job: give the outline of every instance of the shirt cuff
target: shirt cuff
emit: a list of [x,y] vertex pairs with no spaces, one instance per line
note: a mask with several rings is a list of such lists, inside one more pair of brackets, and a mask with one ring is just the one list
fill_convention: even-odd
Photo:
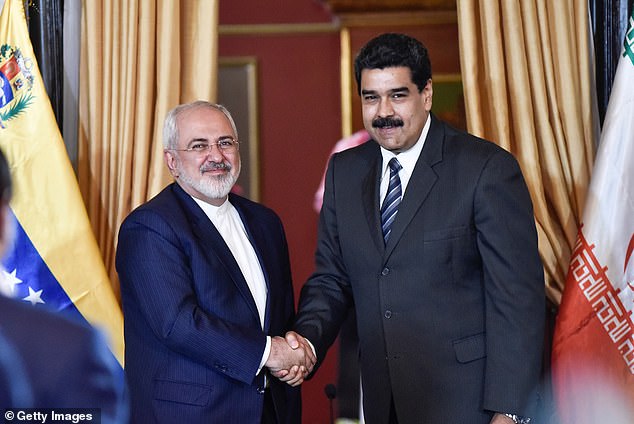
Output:
[[265,347],[259,367],[257,371],[256,375],[259,374],[262,369],[267,361],[269,357],[271,348],[271,336],[267,336],[266,339],[266,343]]
[[315,357],[316,359],[317,355],[316,357],[316,352],[314,346],[311,341],[306,338],[305,339],[308,343],[311,349],[313,354]]

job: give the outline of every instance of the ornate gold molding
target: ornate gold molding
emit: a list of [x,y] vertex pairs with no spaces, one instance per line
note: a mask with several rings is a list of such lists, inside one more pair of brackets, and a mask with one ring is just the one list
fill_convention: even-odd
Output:
[[341,96],[342,132],[343,138],[352,135],[352,99],[353,87],[352,64],[352,56],[349,30],[346,28],[342,28],[340,35],[341,56],[340,61]]
[[322,2],[327,4],[329,8],[334,14],[349,13],[374,12],[402,11],[431,10],[456,10],[456,0],[322,0]]
[[457,23],[457,11],[422,11],[400,12],[353,13],[342,13],[337,16],[342,27],[360,27],[383,26],[416,26]]
[[460,82],[462,81],[462,77],[460,73],[443,73],[439,74],[432,74],[432,79],[434,83]]
[[247,24],[225,25],[219,25],[218,32],[220,36],[243,35],[270,35],[293,34],[337,33],[340,29],[340,25],[338,20],[334,20],[330,22],[318,23],[291,23],[269,24]]

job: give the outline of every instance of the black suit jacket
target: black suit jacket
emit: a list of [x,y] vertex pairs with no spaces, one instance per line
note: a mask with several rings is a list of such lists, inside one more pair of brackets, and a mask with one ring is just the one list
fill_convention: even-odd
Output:
[[[101,423],[120,424],[127,423],[128,407],[121,368],[108,348],[102,336],[87,325],[84,325],[20,301],[0,296],[0,332],[8,346],[3,348],[14,353],[13,357],[21,362],[13,366],[12,374],[24,370],[28,394],[20,396],[12,401],[14,407],[57,408],[99,408],[101,412]],[[26,400],[26,405],[21,403]]]
[[[266,335],[283,335],[290,326],[294,315],[294,302],[287,244],[281,221],[272,210],[241,197],[230,194],[229,200],[238,211],[262,267],[268,289],[265,326],[262,330],[255,302],[238,265],[222,237],[196,202],[176,184],[171,184],[154,198],[131,213],[121,226],[115,264],[121,281],[125,336],[125,369],[130,389],[132,417],[135,423],[260,423],[263,405],[264,372],[255,376],[265,348]],[[299,390],[273,379],[270,384],[280,424],[298,423],[301,415]]]
[[380,225],[379,190],[382,159],[378,144],[373,141],[333,156],[327,170],[324,201],[320,219],[315,271],[301,291],[296,330],[313,342],[320,360],[335,338],[348,306],[354,302],[358,327],[365,416],[367,424],[386,423],[392,396],[400,423],[488,423],[493,411],[530,415],[528,407],[538,383],[542,349],[544,309],[544,283],[530,198],[517,162],[508,152],[489,142],[455,130],[432,116],[430,130],[397,214],[389,242],[384,246]]

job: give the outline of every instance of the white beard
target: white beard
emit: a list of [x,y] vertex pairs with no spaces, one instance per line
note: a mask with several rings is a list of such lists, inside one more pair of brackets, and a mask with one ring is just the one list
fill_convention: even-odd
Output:
[[201,179],[195,179],[189,174],[183,170],[180,163],[177,169],[181,183],[191,187],[198,192],[209,198],[216,199],[223,199],[228,195],[236,182],[239,176],[241,166],[241,162],[238,162],[237,169],[233,168],[226,175],[209,177],[201,174]]

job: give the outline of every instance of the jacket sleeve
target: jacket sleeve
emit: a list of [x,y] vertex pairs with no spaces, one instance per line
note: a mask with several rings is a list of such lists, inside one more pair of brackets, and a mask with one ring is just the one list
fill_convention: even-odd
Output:
[[482,259],[485,298],[486,324],[486,346],[487,356],[485,380],[484,407],[489,410],[526,416],[528,406],[535,397],[539,379],[543,340],[545,301],[543,269],[538,253],[537,236],[531,200],[519,166],[514,158],[506,152],[499,150],[486,162],[477,184],[474,209],[478,248]]
[[319,363],[324,360],[327,350],[336,338],[340,327],[352,303],[352,297],[350,284],[339,245],[335,199],[336,183],[335,177],[337,153],[331,158],[325,177],[325,187],[323,203],[320,215],[317,246],[315,257],[315,271],[302,288],[299,299],[297,320],[294,329],[309,340],[314,345]]
[[[136,211],[125,220],[120,230],[116,261],[116,267],[120,278],[125,320],[141,320],[146,323],[157,338],[170,349],[204,364],[229,377],[249,384],[254,380],[265,348],[266,336],[258,325],[250,325],[246,318],[253,319],[244,306],[228,291],[218,290],[218,297],[225,295],[227,299],[213,299],[224,307],[225,317],[219,317],[209,305],[202,306],[195,286],[192,264],[193,249],[201,249],[196,243],[184,244],[175,226],[157,213],[150,210]],[[208,284],[218,284],[226,281],[215,281],[214,269],[210,266],[196,271],[199,278],[209,279]],[[226,319],[230,314],[236,319]]]

